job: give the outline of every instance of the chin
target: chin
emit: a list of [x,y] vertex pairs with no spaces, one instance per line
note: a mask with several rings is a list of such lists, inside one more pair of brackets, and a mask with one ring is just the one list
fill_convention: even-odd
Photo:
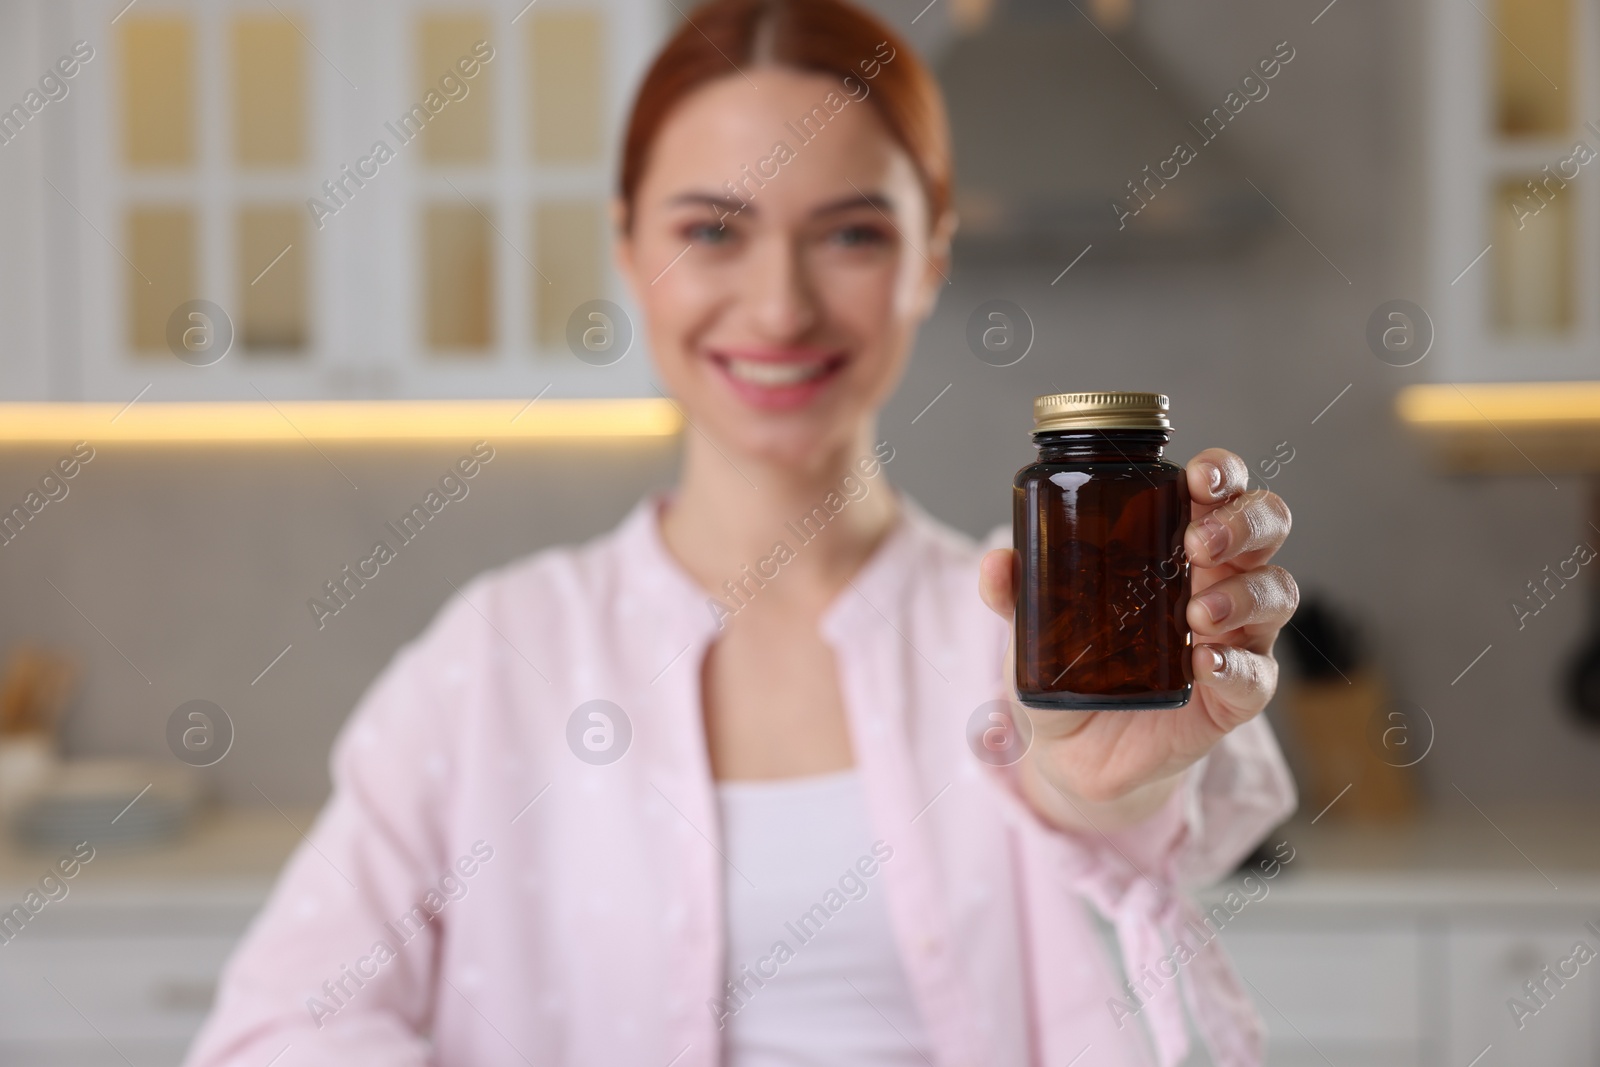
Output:
[[861,421],[867,417],[866,413],[818,410],[802,414],[790,413],[779,415],[760,412],[725,410],[709,420],[714,433],[729,451],[731,457],[742,457],[762,465],[805,470],[821,464],[840,450],[849,448],[855,441]]
[[878,393],[859,356],[843,348],[745,348],[705,346],[679,364],[675,392],[692,419],[734,457],[744,456],[754,463],[802,469],[818,465],[855,444],[864,423],[872,418],[871,398]]

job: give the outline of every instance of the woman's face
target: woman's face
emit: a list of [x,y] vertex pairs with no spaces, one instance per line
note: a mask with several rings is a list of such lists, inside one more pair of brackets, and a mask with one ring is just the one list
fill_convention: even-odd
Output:
[[901,377],[916,327],[930,311],[948,266],[948,226],[930,232],[929,207],[911,162],[863,95],[872,82],[860,82],[853,100],[834,77],[780,68],[754,68],[705,84],[680,103],[660,129],[635,198],[632,233],[618,236],[617,259],[648,319],[647,330],[658,373],[696,427],[723,447],[759,461],[802,467],[823,463],[831,452],[852,448]]

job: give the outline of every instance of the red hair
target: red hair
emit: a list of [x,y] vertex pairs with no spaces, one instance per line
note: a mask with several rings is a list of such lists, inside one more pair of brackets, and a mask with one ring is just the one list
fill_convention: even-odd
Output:
[[[929,202],[931,224],[947,211],[951,194],[951,157],[948,124],[941,93],[929,70],[901,38],[870,14],[842,0],[708,0],[694,9],[659,53],[637,90],[626,131],[619,180],[624,232],[631,227],[635,197],[649,160],[650,150],[667,117],[684,98],[705,83],[763,64],[865,81],[868,61],[878,66],[867,97],[893,137],[908,154]],[[893,51],[888,63],[875,51],[886,42]]]

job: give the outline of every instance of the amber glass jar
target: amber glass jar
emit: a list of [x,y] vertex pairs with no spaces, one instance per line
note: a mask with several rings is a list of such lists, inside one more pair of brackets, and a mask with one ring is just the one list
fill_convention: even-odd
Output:
[[1184,469],[1161,459],[1171,431],[1165,394],[1107,392],[1050,394],[1034,399],[1034,437],[1039,459],[1019,471],[1014,480],[1014,545],[1020,558],[1015,626],[1016,688],[1022,703],[1037,708],[1100,710],[1173,708],[1185,705],[1192,694],[1191,635],[1185,616],[1190,590],[1189,565],[1182,545],[1190,508]]

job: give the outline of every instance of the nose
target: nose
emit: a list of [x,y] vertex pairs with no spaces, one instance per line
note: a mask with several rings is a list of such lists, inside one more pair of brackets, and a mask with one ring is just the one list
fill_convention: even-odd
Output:
[[775,235],[759,244],[745,274],[744,293],[755,329],[769,342],[789,342],[800,339],[818,320],[817,302],[797,242]]

